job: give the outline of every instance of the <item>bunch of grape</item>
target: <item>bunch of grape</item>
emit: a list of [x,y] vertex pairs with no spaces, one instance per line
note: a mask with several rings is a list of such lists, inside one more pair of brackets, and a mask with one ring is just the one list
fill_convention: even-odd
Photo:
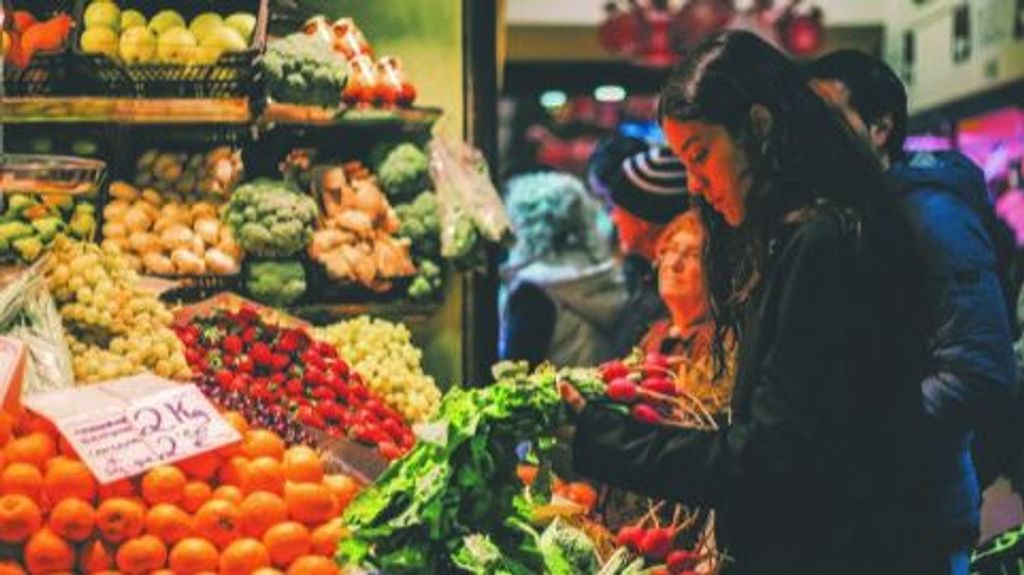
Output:
[[441,394],[432,377],[424,373],[422,367],[422,353],[411,341],[411,334],[406,326],[366,316],[356,318],[319,329],[316,338],[335,346],[340,354],[363,378],[372,391],[411,422],[421,422],[429,420],[436,414],[440,402]]
[[93,244],[58,237],[52,247],[52,254],[46,269],[47,284],[56,301],[67,332],[68,343],[72,353],[76,380],[80,383],[92,383],[149,371],[164,377],[186,380],[190,375],[181,344],[170,327],[173,317],[169,309],[152,294],[140,289],[137,284],[138,278],[120,253],[103,249]]
[[217,384],[213,377],[206,375],[201,375],[193,380],[204,394],[218,405],[225,409],[240,412],[251,425],[267,429],[279,435],[289,445],[313,445],[315,441],[311,432],[286,415],[283,411],[273,409],[265,402],[242,392],[225,390]]

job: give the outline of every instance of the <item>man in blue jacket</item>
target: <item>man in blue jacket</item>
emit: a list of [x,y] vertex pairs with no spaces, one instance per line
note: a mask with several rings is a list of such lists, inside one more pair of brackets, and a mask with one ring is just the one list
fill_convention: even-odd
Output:
[[937,512],[948,539],[951,575],[967,575],[970,547],[976,542],[980,519],[980,487],[969,450],[975,430],[991,419],[1002,417],[1017,389],[1016,373],[1008,311],[1000,279],[990,225],[993,209],[981,170],[958,152],[906,154],[903,149],[907,127],[907,96],[903,84],[884,62],[857,51],[839,51],[822,57],[810,66],[811,85],[842,114],[854,130],[865,137],[887,170],[916,228],[928,275],[929,294],[935,306],[935,329],[930,344],[932,364],[923,384],[924,407],[933,427],[932,455]]

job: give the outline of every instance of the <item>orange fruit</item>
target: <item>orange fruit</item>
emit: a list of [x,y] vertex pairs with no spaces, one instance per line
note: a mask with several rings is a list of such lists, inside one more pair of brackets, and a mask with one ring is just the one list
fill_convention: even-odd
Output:
[[281,497],[273,493],[262,491],[258,491],[247,496],[240,506],[242,526],[243,531],[246,536],[259,538],[273,525],[287,521],[288,517],[288,510],[287,506]]
[[265,567],[257,570],[252,573],[252,575],[283,575],[285,574],[281,571],[271,567]]
[[290,517],[296,521],[309,525],[320,524],[338,515],[339,507],[337,498],[326,485],[315,483],[294,483],[288,482],[285,487],[285,501],[289,509]]
[[222,485],[214,490],[212,493],[211,499],[218,499],[228,501],[237,505],[241,504],[244,499],[244,496],[242,492],[238,487],[231,485]]
[[162,503],[150,508],[146,515],[145,524],[147,533],[155,536],[165,543],[172,545],[183,539],[191,536],[194,531],[194,522],[192,517],[180,508],[170,504]]
[[324,557],[313,555],[308,555],[298,559],[290,565],[287,571],[287,575],[339,575],[339,569],[332,560]]
[[219,553],[216,547],[210,542],[200,538],[191,537],[179,541],[172,549],[169,558],[169,566],[176,575],[192,575],[204,572],[216,572],[219,566]]
[[316,451],[306,446],[293,446],[286,451],[283,458],[285,477],[288,481],[297,482],[320,482],[324,476],[324,469],[322,461]]
[[0,542],[11,543],[18,543],[23,541],[42,527],[42,514],[37,504],[27,496],[20,494],[10,494],[0,497]]
[[5,562],[0,562],[0,575],[26,575],[27,572],[19,565],[17,563],[4,561]]
[[0,446],[3,446],[12,438],[14,425],[14,418],[8,413],[4,411],[0,411]]
[[24,548],[24,562],[30,573],[42,573],[69,572],[74,568],[75,554],[70,544],[61,538],[48,528],[42,528],[30,537]]
[[233,542],[220,554],[220,575],[249,575],[261,567],[270,567],[270,558],[267,550],[260,541],[250,538],[244,538]]
[[136,496],[136,490],[134,485],[130,479],[121,479],[108,484],[103,484],[99,485],[97,490],[99,499],[104,500],[114,498],[130,498]]
[[29,463],[43,472],[46,461],[54,456],[56,452],[56,444],[52,437],[42,432],[33,432],[27,435],[11,440],[4,449],[5,462],[9,465],[15,462]]
[[250,459],[254,459],[258,457],[271,457],[280,461],[285,451],[286,447],[283,441],[277,434],[265,429],[252,429],[245,433],[241,447],[241,454]]
[[87,574],[93,574],[109,570],[114,566],[114,559],[111,553],[103,542],[99,539],[91,539],[81,549],[79,555],[78,566],[79,572]]
[[262,541],[268,552],[274,565],[281,567],[286,567],[296,559],[310,553],[312,546],[310,533],[304,525],[296,522],[285,522],[273,526],[263,534]]
[[227,411],[221,414],[222,417],[243,436],[249,429],[248,423],[244,417],[238,411]]
[[233,541],[241,537],[241,513],[236,505],[228,501],[213,499],[204,504],[195,514],[195,529],[197,535],[208,540],[223,549]]
[[249,464],[249,460],[241,456],[235,456],[228,459],[222,466],[219,473],[219,481],[221,485],[231,485],[241,487],[245,478]]
[[216,476],[222,462],[220,456],[214,452],[207,452],[184,460],[176,463],[176,466],[192,479],[208,480]]
[[343,474],[333,474],[325,476],[322,482],[336,496],[339,506],[339,511],[344,510],[355,496],[359,493],[362,488],[359,482],[347,475]]
[[69,541],[80,542],[90,537],[94,531],[96,519],[96,512],[92,506],[84,500],[76,498],[69,498],[61,501],[51,510],[48,520],[48,525],[56,534]]
[[44,477],[44,490],[50,502],[56,502],[66,498],[77,498],[87,502],[93,501],[96,493],[96,482],[92,474],[82,462],[64,458],[53,460],[49,466]]
[[242,491],[247,494],[259,491],[266,491],[279,494],[283,493],[285,479],[283,467],[279,460],[269,457],[257,457],[249,462],[246,472],[242,478]]
[[206,483],[202,481],[191,481],[186,484],[181,504],[181,508],[188,513],[194,513],[200,506],[211,498],[213,492],[211,487]]
[[335,518],[323,524],[315,529],[311,535],[312,549],[312,553],[326,557],[333,557],[340,542],[348,533],[341,518]]
[[144,524],[145,508],[139,502],[125,498],[111,498],[101,503],[97,509],[96,522],[97,528],[101,536],[110,543],[120,543],[128,539],[136,537],[142,532]]
[[24,495],[36,502],[40,502],[43,489],[43,477],[39,469],[30,463],[16,462],[8,465],[0,475],[0,494],[19,494]]
[[162,503],[178,504],[182,500],[187,479],[182,471],[175,466],[164,465],[150,469],[143,477],[141,483],[141,492],[144,499],[151,505]]
[[118,568],[127,575],[137,575],[148,574],[161,568],[165,565],[167,558],[167,550],[165,544],[158,538],[152,535],[143,535],[143,536],[128,540],[119,547],[116,554],[116,563]]

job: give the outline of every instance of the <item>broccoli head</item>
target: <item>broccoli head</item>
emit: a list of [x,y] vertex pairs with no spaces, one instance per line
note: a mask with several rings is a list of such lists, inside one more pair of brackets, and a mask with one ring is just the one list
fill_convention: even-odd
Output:
[[258,301],[277,307],[290,305],[303,296],[307,288],[305,272],[302,263],[293,261],[276,261],[270,260],[255,262],[248,267],[246,287],[250,294]]
[[319,213],[313,199],[300,193],[288,183],[268,180],[258,180],[239,187],[232,196],[224,218],[234,233],[240,247],[258,256],[267,257],[288,257],[304,250],[312,235],[312,229]]
[[412,198],[430,187],[429,160],[425,153],[412,143],[407,142],[395,146],[385,153],[380,151],[371,152],[371,158],[381,158],[375,167],[380,184],[392,202],[398,202]]
[[261,61],[261,65],[271,97],[277,101],[334,108],[340,104],[341,93],[347,80],[347,61],[331,49],[325,41],[299,32],[270,42]]

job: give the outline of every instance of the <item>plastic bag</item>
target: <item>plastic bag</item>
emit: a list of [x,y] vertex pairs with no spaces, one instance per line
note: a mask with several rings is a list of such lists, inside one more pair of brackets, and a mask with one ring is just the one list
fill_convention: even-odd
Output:
[[74,386],[74,373],[71,355],[65,340],[63,324],[54,302],[47,289],[41,261],[20,273],[7,283],[0,282],[0,333],[16,338],[24,343],[28,351],[28,361],[23,388],[23,395],[60,390]]
[[510,223],[499,193],[492,182],[487,164],[480,151],[461,141],[453,141],[435,137],[428,145],[430,160],[430,172],[437,190],[441,222],[441,254],[447,258],[462,258],[473,252],[479,237],[492,242],[501,242],[509,232]]

